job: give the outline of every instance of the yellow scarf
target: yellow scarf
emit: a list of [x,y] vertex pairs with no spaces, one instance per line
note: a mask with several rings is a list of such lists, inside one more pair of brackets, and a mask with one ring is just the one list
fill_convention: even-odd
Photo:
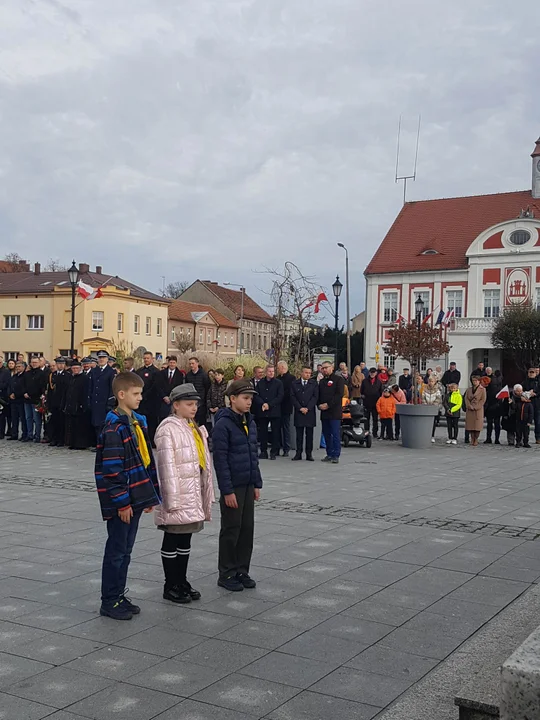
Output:
[[202,470],[206,470],[206,458],[204,442],[202,437],[198,429],[193,422],[189,422],[189,426],[191,427],[197,450],[199,458],[199,464]]
[[137,420],[133,419],[133,425],[135,432],[137,442],[137,446],[143,462],[144,467],[147,468],[149,467],[151,461],[149,451],[143,431],[140,425]]

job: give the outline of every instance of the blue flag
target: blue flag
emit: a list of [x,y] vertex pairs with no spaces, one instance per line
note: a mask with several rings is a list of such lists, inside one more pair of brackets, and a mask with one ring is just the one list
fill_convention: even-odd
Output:
[[440,310],[435,325],[440,325],[442,322],[445,315],[445,312],[442,310]]

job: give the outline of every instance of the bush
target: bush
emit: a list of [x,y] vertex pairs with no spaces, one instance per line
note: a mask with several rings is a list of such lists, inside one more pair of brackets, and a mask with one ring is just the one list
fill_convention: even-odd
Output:
[[187,372],[189,369],[189,359],[192,357],[197,357],[202,368],[207,372],[211,369],[223,368],[225,372],[225,380],[231,380],[234,374],[234,370],[237,365],[244,365],[247,377],[253,376],[253,368],[258,365],[264,367],[268,364],[266,359],[260,356],[244,355],[240,355],[233,358],[214,353],[202,352],[179,353],[174,353],[178,359],[178,368]]

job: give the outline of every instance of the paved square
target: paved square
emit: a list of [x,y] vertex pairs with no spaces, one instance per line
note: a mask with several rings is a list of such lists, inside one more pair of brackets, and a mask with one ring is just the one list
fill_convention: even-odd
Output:
[[159,534],[148,515],[143,517],[129,574],[130,596],[142,606],[142,614],[123,624],[99,616],[100,567],[105,535],[93,483],[93,456],[88,453],[3,442],[0,447],[0,713],[1,720],[101,718],[212,720],[219,719],[325,720],[331,716],[365,720],[376,717],[458,649],[467,639],[540,580],[540,479],[537,468],[540,448],[517,450],[503,446],[444,446],[442,438],[428,451],[412,452],[390,443],[377,442],[372,449],[345,448],[340,465],[263,461],[264,491],[257,512],[253,574],[259,583],[257,589],[233,596],[216,587],[218,515],[193,542],[190,579],[203,595],[201,601],[179,608],[163,601]]

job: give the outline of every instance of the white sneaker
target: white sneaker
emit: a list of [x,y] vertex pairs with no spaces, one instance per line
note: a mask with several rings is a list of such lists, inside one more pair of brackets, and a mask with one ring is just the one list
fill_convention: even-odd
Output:
[[446,445],[447,444],[449,445],[453,443],[453,440],[449,439],[446,441]]
[[453,439],[452,442],[452,444],[456,445],[458,444],[456,439]]
[[431,440],[432,443],[435,443],[435,438],[432,437]]

